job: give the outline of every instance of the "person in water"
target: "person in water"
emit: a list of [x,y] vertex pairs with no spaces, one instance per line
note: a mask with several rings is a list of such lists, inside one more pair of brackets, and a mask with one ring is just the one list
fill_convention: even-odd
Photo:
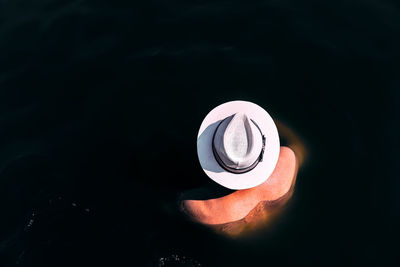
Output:
[[[256,104],[244,101],[232,101],[218,106],[207,115],[200,128],[197,145],[200,164],[207,175],[219,185],[209,188],[200,188],[186,192],[181,196],[180,207],[181,211],[193,221],[210,227],[220,232],[230,235],[238,235],[250,229],[260,228],[275,215],[279,213],[292,195],[299,166],[303,163],[305,154],[304,146],[289,128],[278,122],[275,124],[267,112]],[[209,196],[212,189],[223,192],[221,196]],[[282,140],[286,141],[287,145],[280,146],[278,131]]]

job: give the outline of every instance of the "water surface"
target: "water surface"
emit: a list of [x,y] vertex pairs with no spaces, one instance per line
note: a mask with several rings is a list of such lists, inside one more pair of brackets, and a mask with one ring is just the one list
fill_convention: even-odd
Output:
[[[77,1],[2,1],[0,5],[0,244],[0,266],[160,266],[179,262],[184,266],[364,266],[388,266],[397,264],[395,235],[400,206],[397,164],[399,97],[399,5],[394,1],[201,1]],[[251,101],[263,106],[273,117],[289,126],[306,144],[308,156],[298,175],[296,189],[285,213],[257,235],[232,240],[186,220],[171,205],[183,191],[204,185],[208,180],[201,170],[196,153],[196,135],[202,119],[214,107],[224,102],[237,99]]]

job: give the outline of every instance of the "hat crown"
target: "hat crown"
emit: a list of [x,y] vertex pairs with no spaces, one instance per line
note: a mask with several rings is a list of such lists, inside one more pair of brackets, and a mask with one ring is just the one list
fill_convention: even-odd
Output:
[[243,169],[247,168],[256,162],[262,150],[262,136],[260,131],[254,122],[244,113],[239,112],[223,120],[216,131],[213,145],[217,154],[224,165],[229,168],[236,169]]

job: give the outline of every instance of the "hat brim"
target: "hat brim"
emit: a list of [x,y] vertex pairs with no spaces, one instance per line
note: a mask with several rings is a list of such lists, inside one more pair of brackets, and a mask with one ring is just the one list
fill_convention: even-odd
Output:
[[[220,105],[210,111],[203,121],[198,132],[197,143],[197,150],[199,161],[204,172],[215,182],[227,188],[237,190],[251,188],[256,186],[267,180],[272,173],[278,161],[280,149],[280,144],[278,132],[275,124],[269,113],[259,106],[251,102],[243,101],[231,101]],[[255,121],[261,130],[265,137],[265,149],[263,159],[255,168],[248,172],[241,174],[237,174],[229,172],[223,169],[215,159],[212,149],[212,141],[214,132],[221,121],[227,117],[240,111],[246,113],[247,116]]]

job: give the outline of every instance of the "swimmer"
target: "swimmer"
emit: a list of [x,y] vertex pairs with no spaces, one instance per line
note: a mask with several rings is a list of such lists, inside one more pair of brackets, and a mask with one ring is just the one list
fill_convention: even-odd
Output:
[[[305,153],[304,145],[300,141],[293,133],[290,129],[281,123],[277,122],[276,125],[279,130],[281,139],[287,140],[288,146],[278,146],[278,155],[276,163],[272,167],[272,173],[268,174],[268,166],[256,166],[255,168],[260,167],[264,167],[263,171],[268,175],[261,184],[255,186],[251,186],[251,170],[247,172],[247,177],[243,176],[244,184],[236,183],[231,183],[231,179],[239,178],[243,174],[228,174],[227,180],[218,180],[217,182],[226,187],[236,186],[237,187],[250,185],[249,187],[241,190],[232,190],[223,196],[215,197],[199,197],[199,192],[203,192],[206,196],[208,188],[193,190],[185,193],[180,203],[180,207],[182,212],[195,222],[208,226],[220,232],[230,235],[237,235],[242,234],[246,230],[259,228],[264,225],[276,214],[280,212],[292,195],[298,170],[304,159]],[[233,128],[232,124],[240,125],[240,121],[244,121],[242,114],[232,117],[230,122],[225,123],[227,127]],[[251,140],[246,142],[251,146],[250,141],[256,139],[258,135],[258,130],[256,126],[250,129],[246,129],[246,136],[249,136],[249,132],[252,132]],[[259,126],[264,132],[268,132],[268,127],[275,127],[275,125],[263,125],[262,119],[257,118],[261,126]],[[275,143],[267,141],[266,151],[273,153]],[[221,172],[210,167],[205,167],[213,171],[213,175],[220,175]],[[271,134],[265,138],[277,138]],[[249,127],[250,119],[244,123]],[[273,159],[272,155],[267,155],[267,159]],[[245,147],[246,152],[249,152],[249,148]],[[239,124],[233,121],[239,119]],[[260,178],[259,172],[255,178]],[[223,164],[222,159],[218,164]],[[200,162],[202,156],[199,154]],[[204,169],[205,164],[201,162]],[[248,103],[243,101],[233,101]],[[196,197],[191,197],[191,195],[196,195]],[[241,118],[235,118],[241,115]]]

